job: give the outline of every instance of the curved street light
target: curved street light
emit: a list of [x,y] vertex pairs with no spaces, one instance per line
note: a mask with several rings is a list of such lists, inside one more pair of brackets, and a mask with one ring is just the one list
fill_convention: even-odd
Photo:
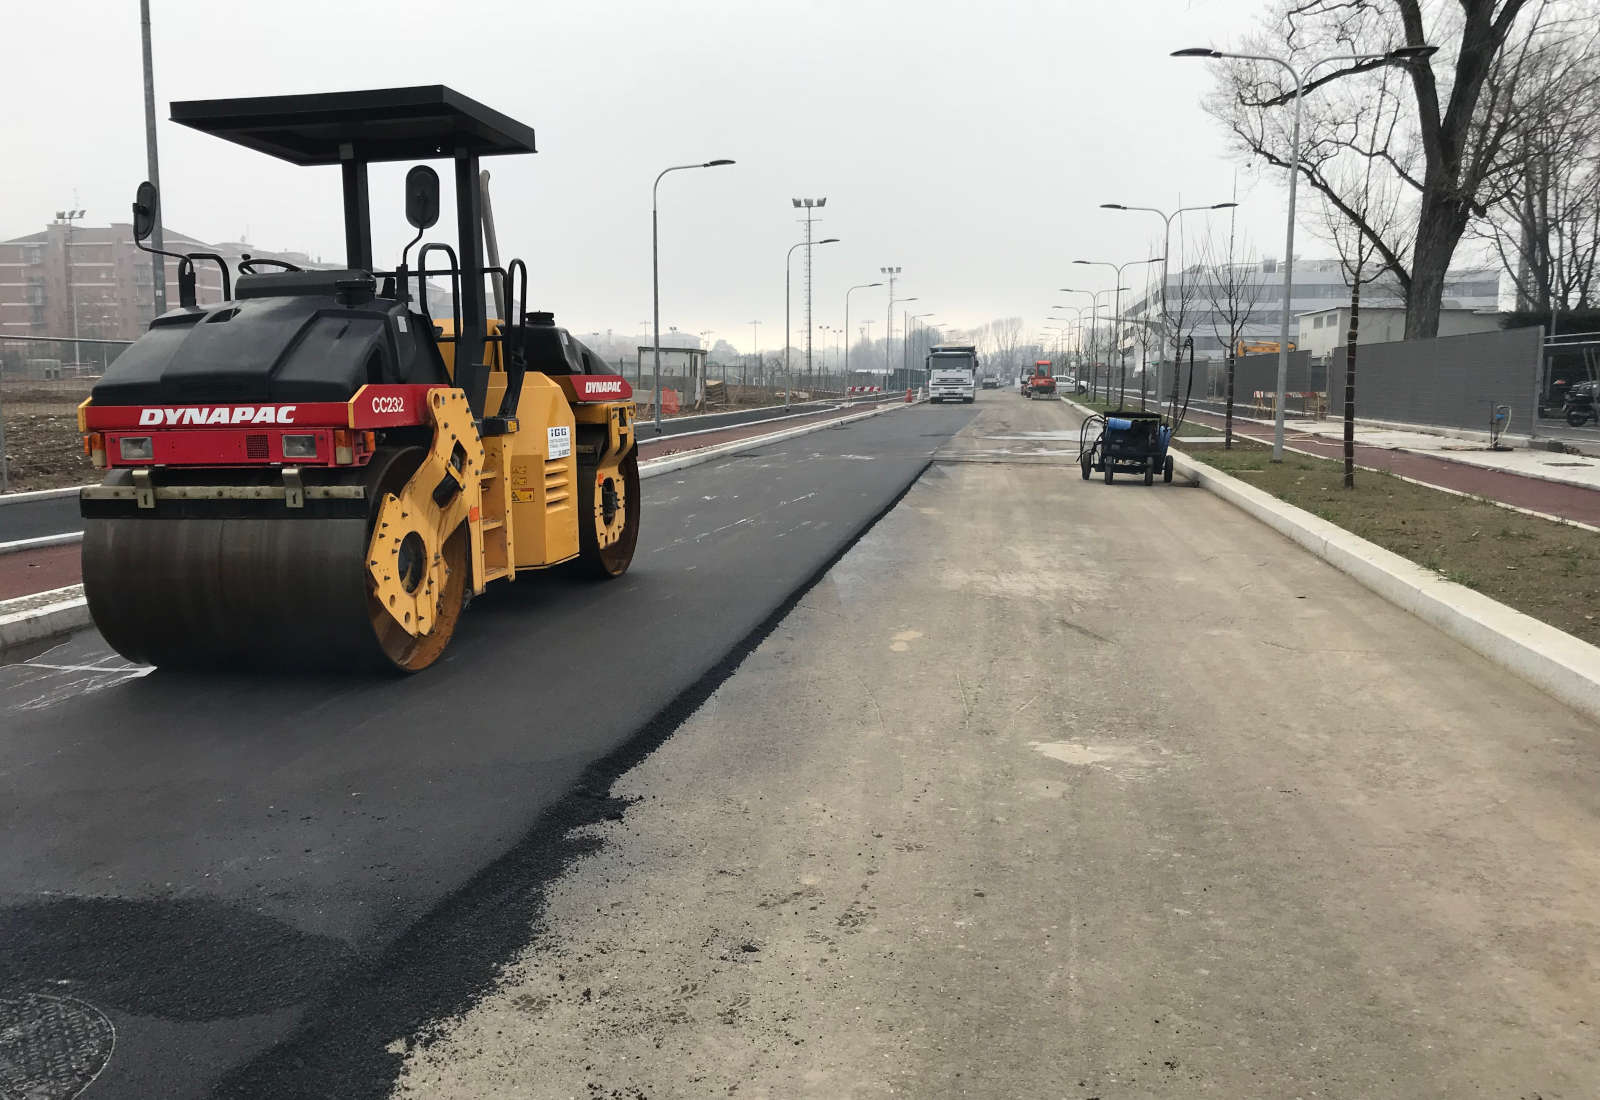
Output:
[[[1094,381],[1096,374],[1094,358],[1097,341],[1098,320],[1100,315],[1099,295],[1113,292],[1111,288],[1098,291],[1077,290],[1070,288],[1058,288],[1061,293],[1082,293],[1091,297],[1093,308],[1091,312],[1090,339],[1090,389],[1092,397],[1095,388]],[[1131,288],[1119,285],[1113,289],[1117,292]],[[1109,398],[1109,363],[1108,366],[1108,384],[1107,393]]]
[[847,290],[845,298],[844,323],[844,358],[843,369],[845,376],[845,387],[849,387],[849,351],[850,347],[849,330],[849,309],[850,295],[854,290],[879,287],[883,285],[882,281],[865,284],[859,284],[851,287]]
[[795,249],[810,245],[814,246],[838,243],[840,238],[828,238],[818,241],[800,241],[791,246],[786,255],[785,324],[784,357],[785,389],[785,399],[784,406],[786,410],[790,407],[792,388],[792,374],[790,364],[790,346],[792,342],[791,315],[791,289],[792,256]]
[[662,407],[661,397],[659,323],[658,202],[658,189],[662,178],[672,172],[698,168],[708,168],[732,165],[736,162],[731,159],[721,158],[700,163],[668,167],[658,174],[652,187],[652,270],[653,292],[653,378],[654,428],[658,437],[662,431],[661,417]]
[[[1121,350],[1120,337],[1121,318],[1120,307],[1120,285],[1124,269],[1129,266],[1158,262],[1162,257],[1126,262],[1122,266],[1104,261],[1073,260],[1075,264],[1090,266],[1106,266],[1113,269],[1118,286],[1113,309],[1113,322],[1115,326],[1113,340],[1117,354],[1119,370],[1119,409],[1125,398],[1125,361]],[[1109,371],[1108,371],[1106,400],[1109,404]]]

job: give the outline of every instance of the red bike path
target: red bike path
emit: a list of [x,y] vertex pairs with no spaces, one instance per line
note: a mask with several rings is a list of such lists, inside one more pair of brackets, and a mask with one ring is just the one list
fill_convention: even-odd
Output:
[[[1550,481],[1424,454],[1359,444],[1355,448],[1355,461],[1359,465],[1392,473],[1415,481],[1594,526],[1600,526],[1600,491],[1561,482]],[[1343,441],[1322,436],[1287,432],[1286,445],[1324,457],[1342,459]],[[1272,428],[1235,419],[1234,434],[1266,443],[1272,440]],[[1222,428],[1222,415],[1191,410],[1188,417],[1208,427]],[[1203,461],[1203,450],[1197,448],[1197,457]]]

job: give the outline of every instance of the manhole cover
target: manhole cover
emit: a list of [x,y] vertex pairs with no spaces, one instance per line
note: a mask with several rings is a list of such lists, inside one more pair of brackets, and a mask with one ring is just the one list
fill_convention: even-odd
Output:
[[13,997],[0,997],[0,1097],[24,1097],[28,1100],[73,1100],[92,1083],[109,1060],[115,1043],[115,1031],[108,1018],[94,1006],[75,998],[32,993]]

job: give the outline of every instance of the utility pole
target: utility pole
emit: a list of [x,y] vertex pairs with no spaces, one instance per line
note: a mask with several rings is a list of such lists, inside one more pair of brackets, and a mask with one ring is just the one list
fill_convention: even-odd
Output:
[[808,388],[814,388],[813,374],[812,287],[812,253],[814,210],[824,208],[827,197],[813,199],[809,198],[792,198],[793,207],[805,209],[805,252],[804,277],[806,341],[806,372]]
[[[149,0],[140,0],[144,103],[147,155],[147,177],[160,193],[159,162],[157,140]],[[154,251],[151,255],[155,316],[165,314],[167,306],[164,258],[160,251],[164,249],[161,204],[157,201],[151,240]]]
[[[760,365],[758,334],[759,320],[754,320],[750,322],[752,329],[752,360],[758,371],[757,378],[757,384],[760,385],[760,375],[759,371]],[[749,378],[747,374],[745,384],[749,384]]]

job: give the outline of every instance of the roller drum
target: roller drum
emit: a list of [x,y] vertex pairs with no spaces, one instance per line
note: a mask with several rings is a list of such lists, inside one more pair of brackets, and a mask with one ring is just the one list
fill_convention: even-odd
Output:
[[371,597],[366,562],[375,510],[383,492],[402,484],[417,465],[418,451],[403,451],[379,455],[366,473],[368,517],[224,517],[135,514],[85,518],[82,557],[85,594],[94,623],[110,645],[130,661],[177,668],[295,668],[332,672],[372,669],[415,671],[435,661],[453,631],[465,581],[464,538],[452,539],[445,552],[452,568],[436,629],[422,638],[410,638]]

